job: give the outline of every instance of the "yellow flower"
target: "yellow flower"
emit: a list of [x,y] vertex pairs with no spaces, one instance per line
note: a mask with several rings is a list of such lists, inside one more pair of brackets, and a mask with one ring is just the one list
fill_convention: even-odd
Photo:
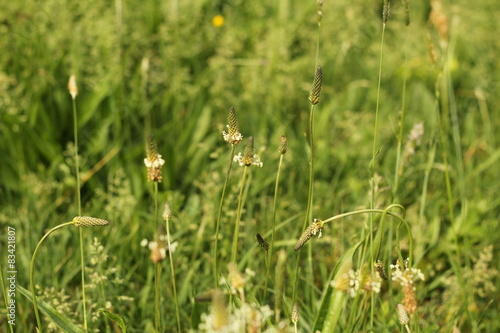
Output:
[[215,15],[212,19],[212,24],[213,26],[218,28],[223,26],[224,24],[225,19],[224,18],[222,15],[218,14],[219,15]]

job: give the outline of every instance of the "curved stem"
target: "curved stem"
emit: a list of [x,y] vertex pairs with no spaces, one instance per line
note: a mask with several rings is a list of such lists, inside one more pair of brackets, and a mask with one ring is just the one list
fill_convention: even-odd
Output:
[[214,248],[214,287],[217,288],[218,284],[218,245],[219,235],[220,223],[223,205],[224,202],[226,189],[228,184],[234,156],[235,149],[235,145],[232,145],[230,156],[230,160],[226,175],[226,177],[222,191],[219,207],[217,219],[216,224],[215,241]]
[[30,271],[29,275],[30,281],[30,288],[32,295],[32,302],[34,307],[37,324],[38,328],[38,332],[42,332],[42,328],[41,321],[38,309],[35,291],[34,276],[34,267],[36,256],[40,247],[43,242],[50,234],[56,230],[68,225],[75,224],[72,220],[71,222],[67,222],[59,225],[49,230],[40,240],[34,250],[30,264]]
[[[376,209],[364,209],[345,213],[334,216],[322,221],[323,224],[347,217],[362,214],[367,214],[378,213],[382,214],[384,213],[390,216],[395,218],[403,224],[405,225],[408,234],[409,242],[409,259],[410,257],[409,266],[411,266],[413,255],[413,239],[410,226],[404,218],[397,214],[386,210]],[[403,206],[397,204],[393,204],[388,207],[397,207],[399,208]]]

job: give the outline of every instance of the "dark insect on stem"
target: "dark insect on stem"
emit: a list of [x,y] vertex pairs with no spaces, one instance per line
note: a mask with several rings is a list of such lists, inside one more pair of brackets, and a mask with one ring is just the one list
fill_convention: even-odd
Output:
[[259,243],[260,247],[267,251],[269,248],[269,243],[258,233],[257,232],[256,237]]

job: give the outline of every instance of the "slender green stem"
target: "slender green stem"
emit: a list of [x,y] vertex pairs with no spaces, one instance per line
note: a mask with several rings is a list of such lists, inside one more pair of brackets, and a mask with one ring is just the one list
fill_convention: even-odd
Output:
[[[271,261],[273,257],[274,244],[275,238],[276,216],[277,203],[279,184],[280,175],[283,158],[284,154],[280,154],[280,159],[278,165],[278,170],[277,172],[275,186],[274,190],[273,209],[272,230],[270,247],[268,255],[267,263]],[[270,274],[269,265],[266,265],[266,275],[264,291],[264,300],[267,292],[267,287],[269,275]]]
[[72,222],[67,222],[59,225],[49,230],[40,240],[35,248],[30,264],[30,274],[29,272],[30,280],[30,287],[32,295],[32,302],[34,307],[37,324],[38,328],[38,332],[43,332],[42,328],[41,321],[37,304],[35,289],[34,278],[34,266],[36,257],[39,249],[44,240],[53,232],[58,229],[59,229],[68,225],[74,224],[73,220]]
[[171,279],[174,297],[175,306],[177,323],[178,331],[179,333],[182,332],[181,327],[180,317],[179,310],[178,300],[176,288],[175,271],[174,272],[173,258],[170,240],[170,233],[169,226],[170,218],[168,217],[167,216],[166,221],[167,242],[168,248],[170,265],[171,275]]
[[[381,78],[382,74],[383,52],[384,40],[385,28],[386,26],[384,22],[382,31],[380,51],[379,65],[378,78],[377,90],[376,105],[375,118],[374,133],[372,153],[372,159],[370,165],[370,176],[371,174],[370,183],[370,207],[372,210],[375,206],[375,182],[374,178],[375,174],[375,160],[377,152],[377,139],[378,133],[379,111],[380,98]],[[370,260],[373,264],[374,260],[373,224],[373,214],[369,214],[369,224],[367,232],[369,233],[370,237],[369,245],[370,253]],[[374,297],[371,297],[371,301],[370,328],[373,329],[374,315]]]
[[[309,183],[307,204],[306,213],[302,229],[302,233],[312,220],[312,208],[313,196],[314,174],[314,126],[313,128],[314,120],[314,110],[316,105],[312,104],[310,109],[309,126],[309,135],[310,155],[309,166],[310,164],[309,175]],[[292,303],[296,302],[296,293],[298,278],[298,274],[300,262],[301,250],[297,254],[294,276],[293,280]],[[308,255],[311,255],[310,251],[308,251]],[[310,270],[312,276],[312,267]],[[313,265],[312,264],[312,260],[308,261]],[[308,249],[311,248],[309,244]]]
[[400,116],[399,123],[399,130],[397,138],[397,153],[395,169],[393,192],[393,198],[396,198],[399,185],[399,179],[402,172],[401,167],[401,156],[403,136],[404,121],[405,117],[406,105],[406,96],[407,74],[408,69],[407,40],[407,29],[405,29],[404,45],[405,53],[405,60],[404,73],[402,93],[402,103]]
[[330,222],[350,216],[362,214],[368,214],[372,215],[374,213],[385,214],[393,217],[403,224],[407,230],[409,241],[409,259],[410,257],[409,265],[411,265],[413,258],[413,238],[410,226],[406,220],[402,217],[396,213],[388,211],[388,209],[397,208],[402,209],[402,206],[394,204],[383,210],[379,209],[366,209],[358,210],[341,214],[334,216],[322,221],[323,224]]
[[247,172],[249,167],[245,166],[241,182],[239,195],[238,199],[238,203],[236,219],[235,227],[233,235],[233,241],[231,258],[231,262],[235,263],[236,264],[238,244],[239,234],[239,229],[241,217],[241,212],[243,204],[243,194],[246,180]]
[[[81,179],[79,167],[79,161],[78,148],[79,144],[78,139],[77,111],[76,104],[76,98],[72,98],[73,115],[74,123],[74,150],[76,181],[76,186],[77,208],[78,216],[82,216],[81,207]],[[84,326],[85,332],[88,328],[87,320],[86,303],[85,278],[85,265],[84,254],[83,237],[83,233],[82,229],[79,229],[79,238],[81,275],[82,295],[83,314]]]
[[235,146],[233,143],[231,150],[230,157],[230,161],[228,167],[224,184],[222,191],[219,207],[217,219],[216,224],[215,241],[214,248],[214,287],[217,288],[218,284],[218,247],[219,235],[220,223],[222,212],[223,204],[224,202],[226,189],[229,181],[234,155],[235,150]]
[[[161,264],[157,263],[155,265],[155,325],[157,332],[162,332],[161,313],[161,307],[160,303],[161,295],[161,277],[162,269]],[[158,203],[158,182],[154,181],[154,205],[155,209],[154,218],[154,225],[156,230],[156,224],[158,220],[158,210],[159,212]],[[157,233],[157,239],[159,239],[158,231],[155,232]]]

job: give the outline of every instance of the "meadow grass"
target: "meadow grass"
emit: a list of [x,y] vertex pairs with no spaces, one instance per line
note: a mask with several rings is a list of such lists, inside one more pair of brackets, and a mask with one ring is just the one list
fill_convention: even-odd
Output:
[[[7,227],[16,228],[16,327],[8,325],[4,303],[10,301],[4,292],[1,298],[0,331],[61,331],[61,325],[96,332],[189,332],[295,332],[393,331],[404,332],[499,332],[498,308],[500,262],[497,258],[500,208],[498,171],[500,122],[498,54],[499,9],[494,0],[479,0],[472,9],[466,1],[397,2],[379,1],[242,1],[64,2],[52,0],[43,2],[6,2],[0,15],[0,84],[0,151],[3,163],[0,169],[0,264],[4,291],[7,266]],[[224,142],[229,107],[237,109],[239,141],[252,140],[263,167],[239,167],[233,159],[245,146]],[[111,222],[106,228],[87,228],[83,235],[64,227],[48,237],[43,236],[73,216],[79,216],[81,211]],[[314,68],[322,68],[321,102],[315,106],[309,99]],[[160,163],[144,164],[146,136],[153,132]],[[78,78],[78,98],[68,95],[67,82],[72,73]],[[159,203],[168,202],[171,212],[160,222]],[[287,137],[286,156],[276,149],[282,135]],[[30,266],[36,280],[30,285]],[[81,205],[74,202],[81,191]]]

